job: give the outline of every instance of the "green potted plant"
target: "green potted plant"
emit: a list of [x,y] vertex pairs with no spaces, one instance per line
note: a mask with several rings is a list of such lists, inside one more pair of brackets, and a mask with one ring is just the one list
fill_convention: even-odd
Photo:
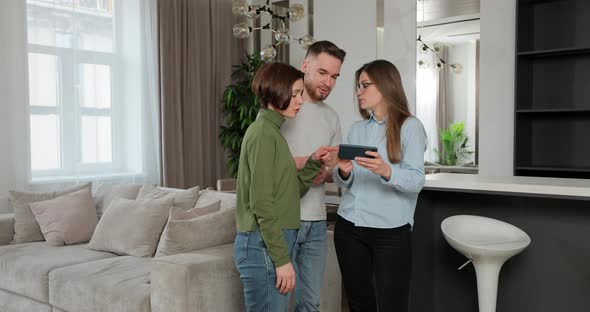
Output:
[[232,83],[226,87],[222,100],[225,117],[220,136],[223,146],[228,154],[227,166],[230,175],[235,178],[237,174],[242,140],[247,129],[256,118],[260,106],[257,98],[251,90],[252,79],[259,68],[264,62],[259,56],[255,54],[251,55],[246,53],[245,58],[240,65],[233,65],[234,69],[232,73]]
[[442,148],[441,152],[435,149],[439,157],[439,164],[447,166],[454,166],[461,165],[471,159],[471,155],[473,151],[468,150],[468,136],[465,134],[463,122],[456,122],[449,125],[447,129],[440,129],[440,137]]

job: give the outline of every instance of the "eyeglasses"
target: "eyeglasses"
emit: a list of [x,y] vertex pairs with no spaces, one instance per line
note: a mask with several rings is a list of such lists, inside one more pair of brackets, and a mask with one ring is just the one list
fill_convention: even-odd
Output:
[[366,88],[374,84],[371,82],[361,82],[356,85],[356,88],[358,92],[364,91]]

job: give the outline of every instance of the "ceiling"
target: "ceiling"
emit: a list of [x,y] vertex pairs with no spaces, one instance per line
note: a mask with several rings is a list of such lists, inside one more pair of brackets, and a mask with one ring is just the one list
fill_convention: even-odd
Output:
[[462,21],[456,21],[426,26],[417,28],[417,34],[422,36],[422,39],[428,42],[439,42],[449,44],[455,44],[480,39],[480,21],[478,17],[477,19]]

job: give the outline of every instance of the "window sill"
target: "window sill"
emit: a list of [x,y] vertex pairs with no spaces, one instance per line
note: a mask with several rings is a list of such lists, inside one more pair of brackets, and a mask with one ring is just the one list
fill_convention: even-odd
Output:
[[30,185],[43,185],[63,183],[81,182],[98,181],[114,181],[112,182],[123,180],[139,181],[143,182],[147,177],[146,173],[141,172],[135,173],[130,173],[127,172],[123,173],[119,173],[101,174],[89,175],[67,176],[60,176],[40,177],[32,178],[29,182]]

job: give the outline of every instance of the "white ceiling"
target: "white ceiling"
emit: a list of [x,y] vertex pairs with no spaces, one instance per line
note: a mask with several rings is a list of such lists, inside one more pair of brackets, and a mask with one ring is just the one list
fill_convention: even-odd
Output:
[[417,34],[422,36],[422,39],[427,42],[439,42],[449,44],[455,44],[480,39],[480,20],[478,19],[463,21],[457,21],[432,25],[427,25],[423,27],[418,27]]
[[[424,25],[422,32],[424,38],[430,41],[442,42],[451,44],[479,39],[479,22],[480,0],[417,0],[417,22],[420,30],[420,26]],[[389,0],[377,0],[377,27],[383,27],[383,14],[384,2]],[[441,26],[431,26],[439,24]]]
[[480,12],[480,0],[417,0],[417,22],[425,22],[447,18],[449,17],[460,16],[478,13]]

